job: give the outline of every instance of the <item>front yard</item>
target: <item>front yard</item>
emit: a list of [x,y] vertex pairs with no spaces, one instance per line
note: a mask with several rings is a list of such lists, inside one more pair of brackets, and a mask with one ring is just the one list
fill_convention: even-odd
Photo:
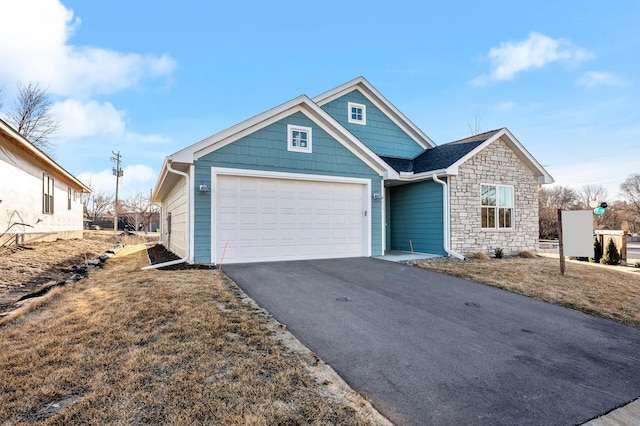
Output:
[[[162,424],[385,424],[386,420],[378,415],[365,400],[346,386],[342,380],[249,299],[219,270],[140,271],[149,262],[143,244],[126,247],[101,268],[92,271],[87,279],[56,288],[43,297],[34,299],[0,320],[0,424]],[[568,262],[566,276],[559,276],[558,260],[548,258],[484,260],[480,261],[429,261],[418,266],[485,283],[640,328],[640,274],[632,274],[582,263]],[[109,235],[102,240],[39,245],[26,249],[0,249],[0,269],[10,272],[0,288],[0,296],[15,293],[25,281],[30,287],[47,280],[55,280],[74,263],[83,262],[84,253],[94,254],[102,248],[115,242]]]
[[219,270],[140,271],[148,262],[144,245],[126,247],[106,263],[104,269],[91,271],[89,278],[56,289],[0,320],[0,424],[375,424],[384,422],[361,397],[351,390],[310,352],[292,349],[288,334],[263,311],[251,303]]

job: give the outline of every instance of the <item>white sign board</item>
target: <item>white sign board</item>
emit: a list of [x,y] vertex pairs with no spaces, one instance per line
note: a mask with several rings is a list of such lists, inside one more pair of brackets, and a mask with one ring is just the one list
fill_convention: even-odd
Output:
[[594,257],[593,212],[590,210],[578,210],[576,211],[562,211],[562,228],[564,255],[572,257]]

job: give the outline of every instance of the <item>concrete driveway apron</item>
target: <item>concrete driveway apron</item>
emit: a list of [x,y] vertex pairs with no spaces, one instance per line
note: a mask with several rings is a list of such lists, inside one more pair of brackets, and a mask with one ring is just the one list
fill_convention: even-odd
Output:
[[397,424],[555,424],[579,424],[640,397],[640,330],[491,287],[418,268],[370,258],[345,259],[224,265],[224,272],[308,347],[332,367],[356,390],[368,398],[381,413]]

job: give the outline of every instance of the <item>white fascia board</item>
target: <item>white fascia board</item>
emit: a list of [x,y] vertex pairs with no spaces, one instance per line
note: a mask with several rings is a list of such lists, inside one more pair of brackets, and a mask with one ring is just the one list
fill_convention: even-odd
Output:
[[504,133],[509,139],[512,145],[517,148],[516,153],[522,160],[529,163],[531,167],[532,167],[539,172],[538,178],[538,182],[545,184],[550,184],[555,181],[553,178],[539,162],[529,152],[509,130],[508,128],[504,128]]
[[285,118],[297,112],[301,112],[324,130],[384,178],[393,178],[397,173],[385,163],[374,153],[328,114],[314,103],[305,94],[225,130],[182,150],[171,156],[172,160],[178,162],[190,163],[233,142],[258,130]]
[[417,143],[424,149],[432,148],[437,145],[419,128],[363,77],[359,77],[313,98],[313,101],[320,106],[324,105],[354,90],[358,90],[371,102],[379,109],[385,112],[388,117],[397,125],[401,128]]
[[[219,148],[217,145],[226,140],[242,132],[276,116],[290,109],[294,106],[300,104],[305,99],[309,99],[304,94],[291,100],[246,120],[219,132],[181,150],[171,155],[174,160],[178,162],[191,163],[196,159]],[[231,141],[238,139],[234,138]]]
[[413,174],[412,175],[400,174],[399,181],[408,182],[413,182],[425,180],[431,180],[434,174],[439,177],[455,175],[458,173],[457,168],[454,170],[448,169],[441,169]]
[[397,178],[397,172],[387,164],[376,154],[333,118],[310,99],[304,105],[304,109],[308,110],[307,116],[314,115],[316,119],[311,119],[335,139],[337,140],[374,170],[377,170],[384,179],[393,179]]
[[0,119],[0,130],[13,140],[24,150],[41,161],[54,170],[76,185],[76,189],[80,189],[81,192],[87,194],[92,193],[91,189],[53,160],[46,154],[30,142],[23,136],[4,121],[5,120]]
[[553,183],[554,181],[552,177],[528,151],[524,147],[507,128],[502,128],[502,129],[450,166],[449,166],[448,170],[453,171],[457,174],[458,167],[476,155],[488,146],[504,136],[503,140],[525,164],[527,164],[530,169],[535,172],[538,183]]
[[159,193],[161,188],[164,184],[167,174],[167,164],[169,160],[169,157],[165,157],[164,161],[162,166],[155,186],[152,195],[152,203],[158,203],[162,201]]
[[164,161],[152,194],[152,202],[156,204],[161,203],[168,192],[173,187],[171,186],[167,188],[166,186],[171,184],[171,180],[170,175],[175,177],[175,173],[169,171],[169,163],[173,169],[179,170],[189,174],[190,170],[190,163],[180,163],[172,160],[172,157],[166,157]]

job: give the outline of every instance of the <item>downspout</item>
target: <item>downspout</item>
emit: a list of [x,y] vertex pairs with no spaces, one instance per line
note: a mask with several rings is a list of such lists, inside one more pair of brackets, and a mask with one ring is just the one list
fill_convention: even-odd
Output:
[[447,182],[444,181],[438,178],[436,174],[432,174],[432,180],[442,185],[443,189],[443,226],[444,250],[450,255],[462,260],[466,259],[464,256],[450,248],[450,209],[449,190]]
[[[163,267],[187,262],[189,257],[189,253],[190,241],[189,231],[190,227],[188,225],[185,230],[186,238],[185,251],[185,255],[183,258],[175,260],[152,265],[146,266],[140,269],[144,270],[155,269]],[[186,217],[189,218],[190,216],[189,207],[190,209],[190,201],[189,197],[190,191],[190,182],[189,175],[186,173],[172,168],[172,162],[170,159],[167,163],[167,171],[176,174],[180,175],[185,177],[186,181],[185,190],[186,188]]]

